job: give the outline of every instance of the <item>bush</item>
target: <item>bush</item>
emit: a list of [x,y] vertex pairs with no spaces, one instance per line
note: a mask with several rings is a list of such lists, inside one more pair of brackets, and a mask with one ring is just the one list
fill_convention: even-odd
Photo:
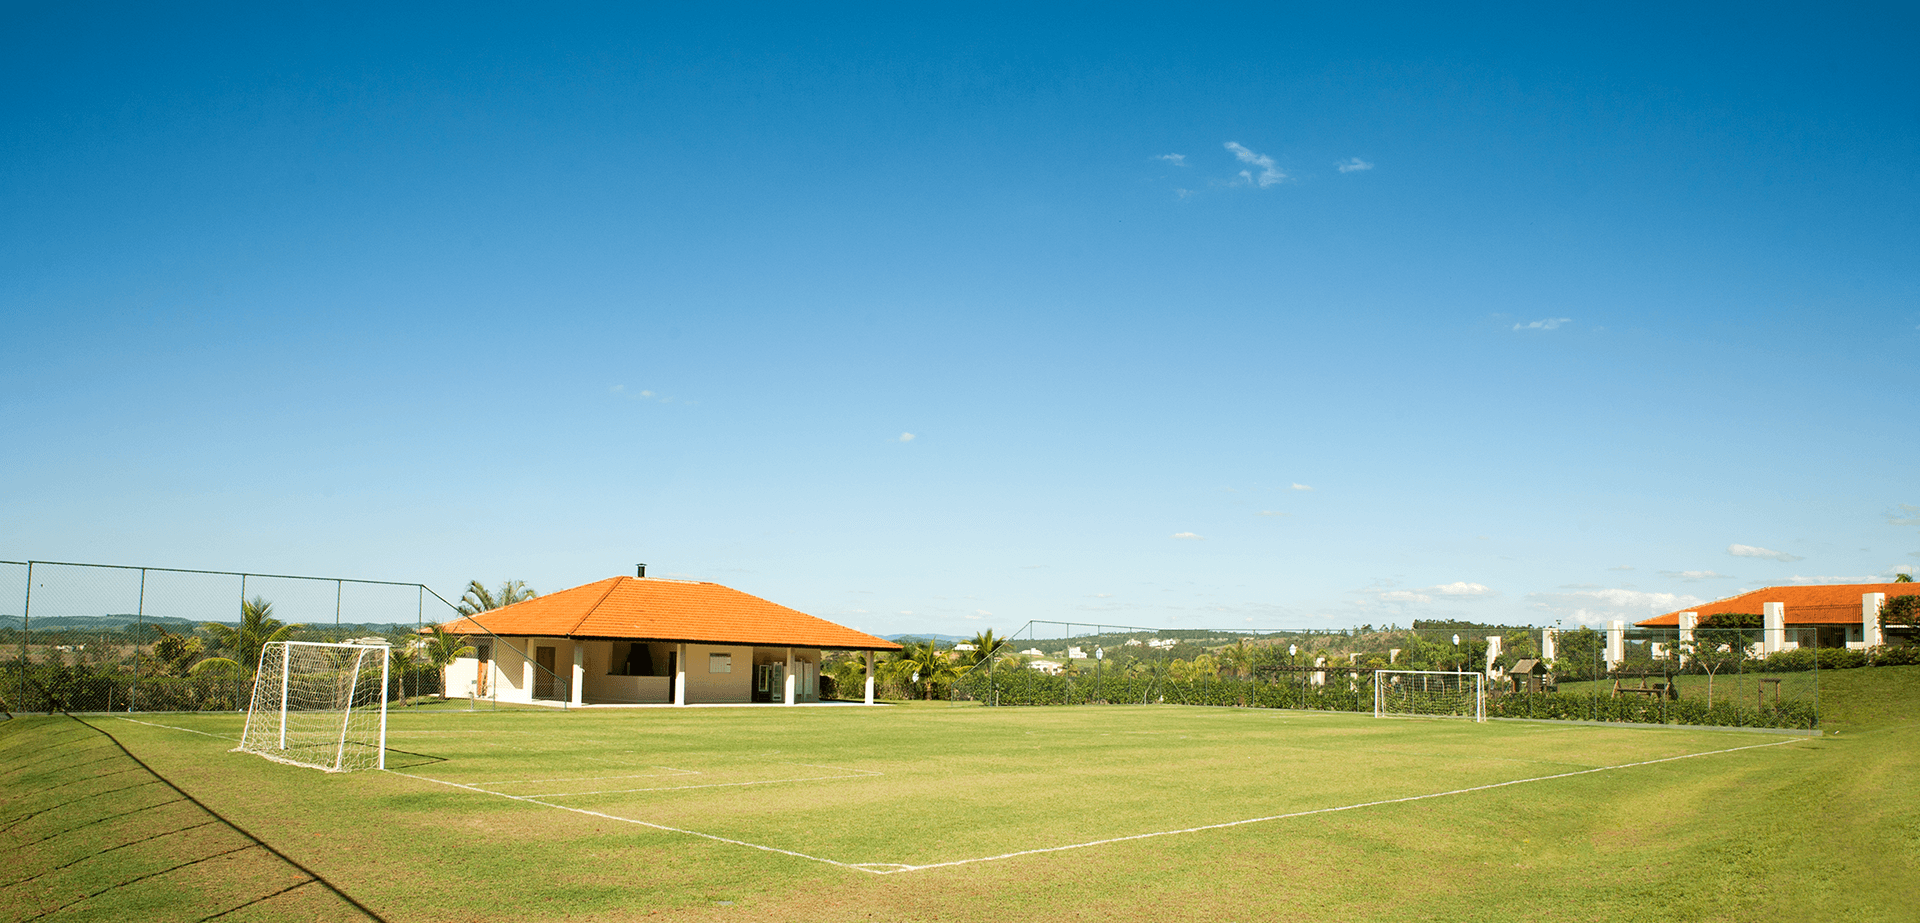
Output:
[[1802,648],[1774,653],[1748,666],[1746,672],[1776,673],[1809,671],[1817,668],[1823,670],[1846,669],[1868,666],[1869,660],[1867,652],[1843,648]]
[[1920,647],[1883,645],[1874,649],[1870,659],[1873,666],[1897,666],[1920,665]]

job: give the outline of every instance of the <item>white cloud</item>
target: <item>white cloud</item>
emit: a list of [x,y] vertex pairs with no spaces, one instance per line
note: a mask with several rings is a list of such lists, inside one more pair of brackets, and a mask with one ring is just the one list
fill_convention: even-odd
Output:
[[1900,503],[1897,509],[1888,513],[1888,523],[1894,525],[1920,525],[1920,506]]
[[904,443],[913,441],[916,437],[916,435],[910,432],[902,432],[898,438],[898,441]]
[[1497,595],[1497,592],[1482,584],[1459,581],[1453,583],[1431,587],[1429,591],[1439,595],[1457,597],[1483,597]]
[[1513,327],[1513,331],[1530,330],[1552,330],[1571,321],[1571,318],[1547,318],[1523,324],[1517,322]]
[[1290,489],[1297,491],[1311,491],[1315,489],[1310,486],[1299,483],[1292,483]]
[[1620,565],[1608,569],[1614,571],[1630,571],[1635,570],[1635,567],[1631,565]]
[[1432,597],[1418,592],[1405,590],[1392,590],[1379,593],[1377,597],[1383,601],[1396,602],[1404,602],[1427,603],[1432,601]]
[[1239,174],[1244,181],[1250,184],[1256,184],[1262,189],[1289,179],[1287,175],[1277,168],[1275,161],[1269,156],[1259,154],[1236,142],[1227,142],[1224,147],[1232,152],[1239,161],[1260,168],[1260,173],[1256,177],[1251,171],[1243,170]]
[[1170,536],[1175,539],[1186,540],[1204,540],[1204,537],[1192,532],[1179,532]]
[[1256,515],[1264,517],[1286,517],[1292,515],[1288,512],[1282,511],[1263,510],[1257,511]]
[[1108,593],[1098,593],[1093,595],[1094,598],[1099,598],[1103,599],[1108,598],[1113,598],[1114,594]]
[[1804,560],[1803,557],[1780,551],[1773,550],[1762,547],[1739,544],[1730,544],[1727,549],[1727,553],[1734,556],[1769,559],[1781,562],[1792,562]]
[[990,616],[994,614],[991,611],[980,609],[976,609],[975,614],[979,616]]
[[1175,166],[1186,166],[1184,154],[1172,153],[1170,154],[1158,155],[1150,159],[1164,161]]
[[1374,168],[1374,164],[1363,160],[1358,157],[1353,157],[1336,165],[1339,172],[1343,174],[1358,171],[1366,171]]
[[1649,592],[1622,588],[1611,588],[1557,593],[1531,593],[1526,596],[1533,608],[1564,617],[1581,624],[1597,624],[1616,619],[1632,621],[1702,603],[1707,599],[1686,594]]
[[1660,571],[1662,575],[1692,582],[1711,579],[1735,579],[1732,575],[1728,575],[1709,570],[1687,570],[1685,571]]
[[914,614],[912,610],[899,610],[897,614],[902,615],[910,616]]
[[1885,577],[1881,575],[1846,576],[1842,575],[1796,575],[1789,579],[1796,585],[1824,585],[1877,583],[1885,581]]

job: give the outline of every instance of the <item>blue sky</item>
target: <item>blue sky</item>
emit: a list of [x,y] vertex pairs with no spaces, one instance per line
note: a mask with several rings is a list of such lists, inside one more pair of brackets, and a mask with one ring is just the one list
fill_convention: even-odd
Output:
[[1866,581],[1920,565],[1920,259],[1920,84],[1914,8],[1392,7],[766,8],[315,6],[20,6],[0,40],[0,341],[0,556],[418,580],[453,595],[470,577],[560,589],[649,564],[651,574],[716,580],[865,630],[967,632],[1050,619],[1156,626],[1303,627],[1453,618],[1544,624],[1636,618],[1765,584]]

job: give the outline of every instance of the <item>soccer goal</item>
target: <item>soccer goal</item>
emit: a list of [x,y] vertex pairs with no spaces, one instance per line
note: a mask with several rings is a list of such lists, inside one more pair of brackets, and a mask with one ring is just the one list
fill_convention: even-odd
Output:
[[1485,722],[1485,700],[1484,677],[1477,673],[1421,671],[1376,670],[1374,676],[1374,717],[1403,716],[1464,717]]
[[384,767],[389,646],[357,643],[287,642],[271,642],[263,648],[238,751],[256,754],[272,760],[334,772]]

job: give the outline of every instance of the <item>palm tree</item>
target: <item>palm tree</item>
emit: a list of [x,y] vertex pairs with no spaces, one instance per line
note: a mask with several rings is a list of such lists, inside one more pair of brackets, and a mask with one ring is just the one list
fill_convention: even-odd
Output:
[[474,651],[466,636],[448,632],[437,626],[428,629],[418,643],[416,649],[418,657],[430,667],[436,669],[443,669],[453,663],[453,661]]
[[991,628],[976,634],[970,642],[975,649],[968,654],[968,659],[971,665],[976,667],[985,664],[991,664],[1001,650],[1009,644],[1008,639],[996,637]]
[[217,647],[229,653],[241,670],[249,674],[257,669],[262,649],[269,643],[284,641],[303,626],[296,624],[284,624],[272,617],[272,604],[257,595],[251,600],[243,601],[241,609],[241,621],[237,627],[219,623],[204,623],[203,627],[213,638]]
[[1902,573],[1895,575],[1893,582],[1900,583],[1909,583],[1914,582],[1912,573]]
[[890,678],[910,688],[916,684],[924,684],[927,701],[932,699],[934,686],[938,681],[951,679],[963,672],[947,655],[939,649],[935,640],[930,639],[922,643],[907,641],[902,649],[886,666]]
[[471,580],[456,610],[466,617],[537,597],[537,593],[520,580],[504,581],[496,592],[490,592],[479,580]]

